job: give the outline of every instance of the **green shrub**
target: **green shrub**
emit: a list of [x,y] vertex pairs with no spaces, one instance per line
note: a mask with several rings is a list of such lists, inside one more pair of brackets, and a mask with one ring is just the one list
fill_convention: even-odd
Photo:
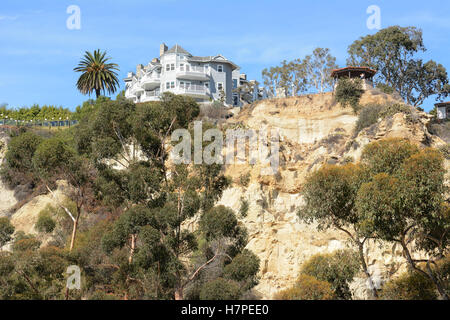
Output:
[[387,84],[379,83],[376,85],[376,89],[377,88],[384,93],[388,94],[392,94],[394,93],[394,89],[388,85]]
[[377,123],[379,118],[380,118],[380,114],[384,107],[380,105],[368,105],[363,108],[359,113],[357,123],[356,122],[355,134],[357,134],[364,129],[373,125]]
[[237,230],[238,222],[234,213],[232,210],[224,206],[217,206],[206,212],[202,214],[199,225],[200,225],[200,229],[205,235],[206,239],[210,240],[219,238],[224,237],[233,237]]
[[205,283],[202,287],[200,294],[200,300],[236,300],[240,298],[241,292],[239,284],[236,282],[231,280],[227,280],[222,278],[219,278],[212,281]]
[[447,160],[450,160],[450,145],[448,144],[445,145],[440,147],[439,150],[444,156]]
[[42,243],[38,240],[34,238],[30,237],[26,237],[26,238],[18,240],[17,238],[15,242],[14,241],[13,247],[13,251],[34,251],[38,250],[41,244]]
[[224,276],[229,279],[239,282],[249,282],[249,286],[245,286],[246,288],[251,287],[256,283],[256,276],[259,270],[259,266],[260,262],[259,258],[252,252],[248,250],[244,250],[243,252],[239,254],[233,259],[231,263],[227,265],[224,269]]
[[249,202],[243,198],[241,198],[241,203],[239,212],[241,217],[244,218],[247,216],[249,208]]
[[249,172],[245,174],[242,174],[239,178],[239,182],[241,186],[248,187],[248,186],[250,182],[251,175]]
[[340,250],[330,254],[318,254],[313,256],[302,265],[301,274],[312,276],[319,280],[328,282],[337,298],[349,300],[351,297],[351,293],[349,286],[355,276],[360,269],[360,263],[356,253],[349,250]]
[[52,233],[56,226],[56,223],[51,216],[51,215],[48,211],[44,209],[44,210],[40,212],[38,218],[37,222],[35,226],[36,230],[37,230],[42,233]]
[[8,218],[4,217],[5,218],[0,218],[0,247],[1,247],[7,244],[12,238],[12,236],[15,230],[14,226],[13,226]]
[[411,273],[406,273],[402,275],[398,278],[390,281],[385,284],[382,289],[380,294],[380,298],[384,300],[433,300],[437,299],[437,297],[434,284],[430,281],[428,277],[418,272],[413,272]]
[[340,79],[336,88],[335,95],[336,101],[341,104],[344,108],[347,107],[351,107],[356,114],[359,109],[359,103],[360,99],[364,92],[362,85],[362,81],[359,79],[348,79],[344,78]]
[[321,281],[311,276],[301,274],[295,285],[288,289],[282,291],[276,294],[275,297],[276,300],[334,300],[334,295],[331,286],[331,284],[325,281]]
[[384,119],[385,118],[391,117],[398,113],[403,113],[407,115],[411,116],[412,112],[411,108],[408,106],[404,104],[389,104],[385,106],[384,106],[383,110],[380,113],[380,117]]

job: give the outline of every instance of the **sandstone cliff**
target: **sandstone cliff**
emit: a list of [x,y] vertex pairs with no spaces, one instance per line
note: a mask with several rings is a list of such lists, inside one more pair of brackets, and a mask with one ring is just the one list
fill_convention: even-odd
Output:
[[[427,127],[431,119],[426,113],[414,112],[414,122],[401,113],[380,121],[376,124],[354,135],[354,129],[357,119],[350,108],[345,109],[335,103],[332,93],[262,101],[246,108],[235,118],[229,120],[229,125],[236,125],[255,130],[277,128],[280,133],[280,167],[279,174],[272,176],[261,176],[261,165],[227,165],[226,173],[233,178],[235,185],[226,191],[219,203],[234,209],[237,213],[243,200],[248,201],[249,206],[248,215],[242,220],[248,229],[250,238],[248,248],[256,253],[261,259],[260,283],[256,288],[256,293],[265,298],[272,298],[276,292],[294,283],[297,277],[302,263],[315,253],[330,252],[347,246],[347,238],[339,231],[318,232],[313,225],[307,225],[299,222],[296,212],[302,201],[300,192],[305,178],[309,173],[327,163],[333,164],[348,161],[358,161],[363,147],[372,141],[392,137],[405,138],[419,145],[437,147],[444,144],[441,139],[429,133]],[[400,248],[388,244],[370,243],[367,253],[370,269],[378,284],[405,268]],[[367,91],[361,99],[361,104],[396,102],[393,97],[374,91]],[[352,285],[354,298],[365,299],[368,294],[365,277],[361,274]],[[250,174],[249,187],[239,186],[240,176]]]

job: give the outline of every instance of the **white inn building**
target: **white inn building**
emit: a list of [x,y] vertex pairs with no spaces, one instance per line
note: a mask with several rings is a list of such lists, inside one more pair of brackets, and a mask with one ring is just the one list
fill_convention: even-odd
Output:
[[[139,64],[136,69],[136,73],[130,72],[124,80],[126,85],[125,97],[132,100],[136,103],[155,101],[159,100],[162,93],[167,91],[177,94],[187,95],[193,97],[197,102],[202,103],[223,99],[226,105],[241,106],[242,104],[240,95],[235,89],[247,83],[256,83],[247,81],[245,74],[241,74],[239,66],[235,64],[221,55],[209,56],[204,57],[198,56],[194,56],[178,45],[173,46],[170,50],[163,42],[160,47],[160,57],[154,59],[146,66]],[[254,95],[253,100],[260,98],[259,92],[259,88],[255,87],[258,94]]]

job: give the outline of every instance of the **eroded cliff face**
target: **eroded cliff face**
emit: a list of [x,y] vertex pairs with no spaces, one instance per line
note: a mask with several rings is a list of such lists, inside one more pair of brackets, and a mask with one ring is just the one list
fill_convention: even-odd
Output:
[[[11,208],[18,202],[14,196],[14,191],[6,187],[4,183],[0,179],[0,217],[8,216]],[[3,163],[4,159],[7,149],[7,145],[9,141],[8,135],[6,133],[0,132],[0,164]]]
[[[325,164],[335,164],[359,160],[363,147],[369,143],[379,139],[396,137],[405,138],[421,146],[439,146],[445,143],[428,132],[427,126],[430,120],[428,114],[417,112],[413,121],[401,113],[385,119],[361,132],[355,137],[354,130],[357,119],[350,108],[346,109],[335,103],[331,93],[318,95],[263,101],[244,109],[236,118],[229,120],[229,124],[256,130],[265,129],[278,129],[280,134],[280,165],[278,174],[269,176],[261,175],[261,165],[231,165],[226,167],[226,174],[232,177],[234,182],[233,187],[225,191],[219,204],[227,206],[238,212],[244,199],[249,205],[248,215],[242,221],[248,229],[250,241],[247,248],[256,253],[261,260],[260,283],[254,290],[264,299],[272,299],[275,293],[293,284],[298,276],[302,263],[314,254],[334,251],[349,246],[348,239],[343,233],[333,230],[323,232],[316,229],[314,225],[307,225],[298,221],[297,212],[302,203],[301,189],[307,175]],[[390,244],[369,242],[366,253],[369,268],[377,284],[404,270],[405,266],[400,249]],[[366,299],[370,293],[364,275],[360,274],[351,285],[355,299]],[[361,104],[396,102],[392,97],[375,91],[367,91],[361,99]],[[247,187],[239,186],[240,176],[250,174],[250,183]]]

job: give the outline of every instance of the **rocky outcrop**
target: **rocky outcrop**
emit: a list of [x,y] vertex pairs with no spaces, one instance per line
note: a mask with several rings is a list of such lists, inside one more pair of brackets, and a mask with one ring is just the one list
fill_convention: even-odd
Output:
[[[0,217],[9,216],[11,208],[18,202],[14,196],[14,191],[9,189],[0,179]],[[9,139],[8,135],[4,133],[0,132],[0,164],[3,163]]]
[[[445,143],[441,139],[429,133],[427,129],[430,119],[426,113],[415,112],[413,119],[401,113],[380,121],[376,124],[362,131],[355,138],[354,129],[357,119],[350,108],[346,109],[335,103],[332,93],[262,101],[246,108],[236,118],[228,120],[228,124],[256,130],[278,129],[280,136],[280,166],[278,174],[270,176],[261,175],[262,165],[235,164],[226,166],[226,172],[235,182],[234,186],[224,192],[220,204],[227,206],[238,212],[243,201],[248,201],[249,207],[248,214],[242,221],[249,231],[249,240],[248,248],[257,254],[261,260],[260,282],[255,290],[262,298],[271,299],[276,292],[293,284],[297,278],[302,263],[314,254],[333,251],[349,246],[346,236],[340,232],[333,230],[318,232],[314,225],[307,225],[298,221],[297,212],[302,203],[301,188],[306,176],[311,172],[328,163],[333,164],[359,160],[363,147],[373,141],[385,138],[396,137],[405,138],[421,146],[439,146]],[[381,283],[406,268],[399,248],[387,243],[371,243],[367,246],[366,257],[375,283]],[[365,93],[361,100],[362,104],[383,104],[397,101],[392,97],[373,90]],[[360,274],[351,286],[355,298],[363,299],[368,297],[369,292],[364,275]],[[249,187],[239,186],[240,177],[247,174],[251,177]]]

